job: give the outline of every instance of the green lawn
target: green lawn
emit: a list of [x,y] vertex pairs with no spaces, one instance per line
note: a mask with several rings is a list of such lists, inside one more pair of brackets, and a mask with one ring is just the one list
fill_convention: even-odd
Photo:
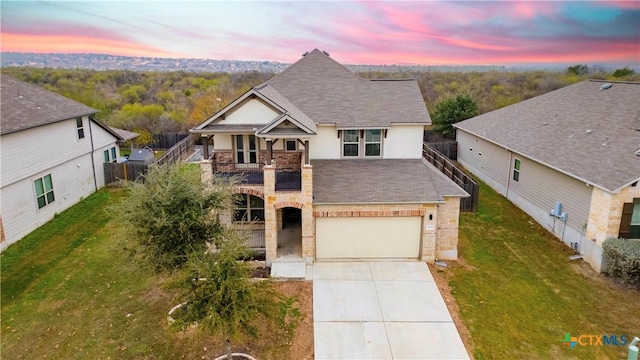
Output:
[[471,334],[475,359],[626,359],[626,346],[577,346],[571,350],[562,341],[566,332],[574,336],[588,334],[640,336],[640,292],[624,289],[591,270],[589,266],[581,261],[573,262],[568,259],[569,249],[515,206],[484,184],[481,185],[478,213],[461,214],[459,247],[461,259],[458,264],[441,271],[445,273],[460,309],[461,317]]
[[189,358],[204,354],[203,350],[194,344],[192,339],[176,341],[167,329],[166,312],[175,301],[162,289],[163,281],[145,272],[132,261],[115,235],[114,220],[106,208],[123,196],[124,191],[103,189],[58,216],[3,252],[1,256],[1,270],[2,358],[15,359],[53,358],[57,359],[140,358],[180,358],[184,353]]

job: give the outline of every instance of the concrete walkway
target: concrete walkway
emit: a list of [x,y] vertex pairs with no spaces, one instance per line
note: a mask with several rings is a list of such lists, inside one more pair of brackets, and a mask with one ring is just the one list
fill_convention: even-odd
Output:
[[441,295],[425,263],[415,261],[389,262],[315,262],[313,266],[313,296],[315,359],[469,359],[468,355]]

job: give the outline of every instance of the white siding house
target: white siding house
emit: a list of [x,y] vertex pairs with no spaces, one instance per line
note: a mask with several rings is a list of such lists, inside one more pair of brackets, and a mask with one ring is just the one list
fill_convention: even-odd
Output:
[[63,211],[104,185],[103,162],[115,160],[120,153],[116,142],[121,138],[110,129],[91,118],[96,110],[32,85],[21,82],[2,74],[0,109],[2,116],[0,144],[1,168],[0,174],[1,222],[4,237],[0,243],[1,251],[51,219],[54,215]]
[[[640,83],[607,83],[599,81],[584,81],[456,124],[458,144],[458,161],[493,188],[527,213],[566,244],[576,250],[597,271],[602,271],[602,242],[611,237],[640,238],[640,216]],[[555,210],[556,204],[562,205],[558,214]]]

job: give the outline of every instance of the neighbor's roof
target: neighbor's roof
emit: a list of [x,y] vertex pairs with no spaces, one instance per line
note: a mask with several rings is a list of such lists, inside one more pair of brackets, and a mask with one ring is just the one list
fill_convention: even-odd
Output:
[[640,126],[640,83],[613,83],[609,89],[599,90],[605,82],[591,80],[582,82],[497,110],[457,123],[455,127],[487,140],[521,155],[556,169],[573,177],[609,191],[615,191],[640,179]]
[[431,121],[416,79],[367,80],[360,77],[319,50],[315,49],[266,83],[275,89],[317,124],[335,124],[339,127],[387,127],[394,123],[411,123],[429,125]]
[[18,80],[2,73],[0,91],[0,112],[2,119],[0,126],[0,134],[7,134],[81,116],[96,114],[97,110],[75,101],[36,86]]
[[445,197],[469,197],[467,193],[431,165],[420,159],[345,159],[341,160],[312,160],[313,172],[313,186],[314,204],[375,203],[422,203],[441,202]]
[[125,141],[131,140],[139,136],[140,134],[122,129],[111,127],[109,127],[109,129],[117,134]]

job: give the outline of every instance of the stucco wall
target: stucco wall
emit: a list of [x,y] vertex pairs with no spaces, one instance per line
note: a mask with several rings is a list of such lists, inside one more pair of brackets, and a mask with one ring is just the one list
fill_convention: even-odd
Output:
[[424,126],[420,125],[392,125],[387,131],[387,137],[383,139],[383,157],[389,159],[422,159],[422,150]]
[[237,106],[232,110],[226,113],[225,119],[220,121],[219,124],[267,124],[274,120],[280,114],[275,109],[258,99],[246,99],[245,101]]
[[317,135],[313,136],[310,141],[310,159],[340,159],[341,155],[340,153],[341,149],[341,141],[338,137],[338,133],[335,126],[317,126]]

